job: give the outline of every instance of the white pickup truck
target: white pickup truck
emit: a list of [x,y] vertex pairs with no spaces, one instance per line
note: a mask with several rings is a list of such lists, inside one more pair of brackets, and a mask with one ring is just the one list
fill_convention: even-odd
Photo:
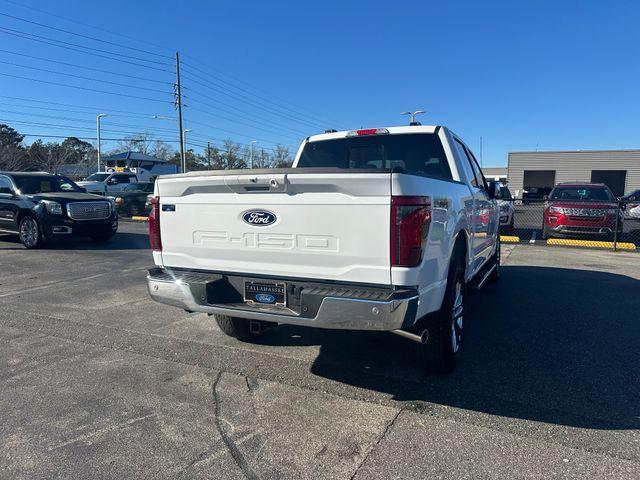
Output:
[[303,140],[291,169],[192,172],[160,177],[155,186],[153,205],[149,218],[150,240],[156,267],[149,270],[147,280],[152,299],[193,312],[213,314],[222,332],[244,341],[279,323],[321,328],[389,331],[417,341],[425,369],[451,372],[460,359],[467,286],[481,287],[485,282],[498,280],[500,263],[499,222],[496,185],[486,181],[470,149],[448,128],[437,126],[409,126],[322,133]]

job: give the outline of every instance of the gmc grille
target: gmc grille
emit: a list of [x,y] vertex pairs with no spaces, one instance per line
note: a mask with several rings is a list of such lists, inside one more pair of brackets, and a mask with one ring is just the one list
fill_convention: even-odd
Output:
[[108,218],[111,214],[110,202],[98,201],[96,202],[76,202],[67,204],[67,212],[69,217],[74,220],[99,220]]

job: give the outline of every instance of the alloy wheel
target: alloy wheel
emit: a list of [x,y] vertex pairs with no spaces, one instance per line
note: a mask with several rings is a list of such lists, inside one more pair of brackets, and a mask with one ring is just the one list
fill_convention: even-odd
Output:
[[451,345],[453,353],[457,353],[461,346],[462,341],[463,325],[464,303],[464,295],[462,282],[458,280],[455,285],[455,298],[452,311],[451,332]]
[[38,242],[38,238],[39,234],[37,222],[31,217],[27,217],[21,222],[19,231],[20,239],[25,246],[30,247],[34,247]]

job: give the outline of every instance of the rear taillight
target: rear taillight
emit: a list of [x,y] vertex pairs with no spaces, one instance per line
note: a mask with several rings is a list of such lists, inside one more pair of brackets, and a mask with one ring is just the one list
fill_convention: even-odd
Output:
[[149,236],[151,249],[154,251],[162,251],[161,235],[160,230],[160,198],[155,196],[150,199],[151,207],[152,207],[148,217],[149,225]]
[[425,245],[427,240],[431,218],[431,207],[430,198],[425,196],[393,196],[391,200],[391,237],[390,241],[391,257],[391,266],[402,267],[414,267],[419,265],[422,260]]

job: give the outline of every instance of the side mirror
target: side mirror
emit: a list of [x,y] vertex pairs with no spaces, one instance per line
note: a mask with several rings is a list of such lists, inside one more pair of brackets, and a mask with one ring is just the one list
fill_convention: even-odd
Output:
[[488,185],[488,194],[491,199],[498,199],[500,195],[500,188],[498,182],[494,181],[490,181]]

